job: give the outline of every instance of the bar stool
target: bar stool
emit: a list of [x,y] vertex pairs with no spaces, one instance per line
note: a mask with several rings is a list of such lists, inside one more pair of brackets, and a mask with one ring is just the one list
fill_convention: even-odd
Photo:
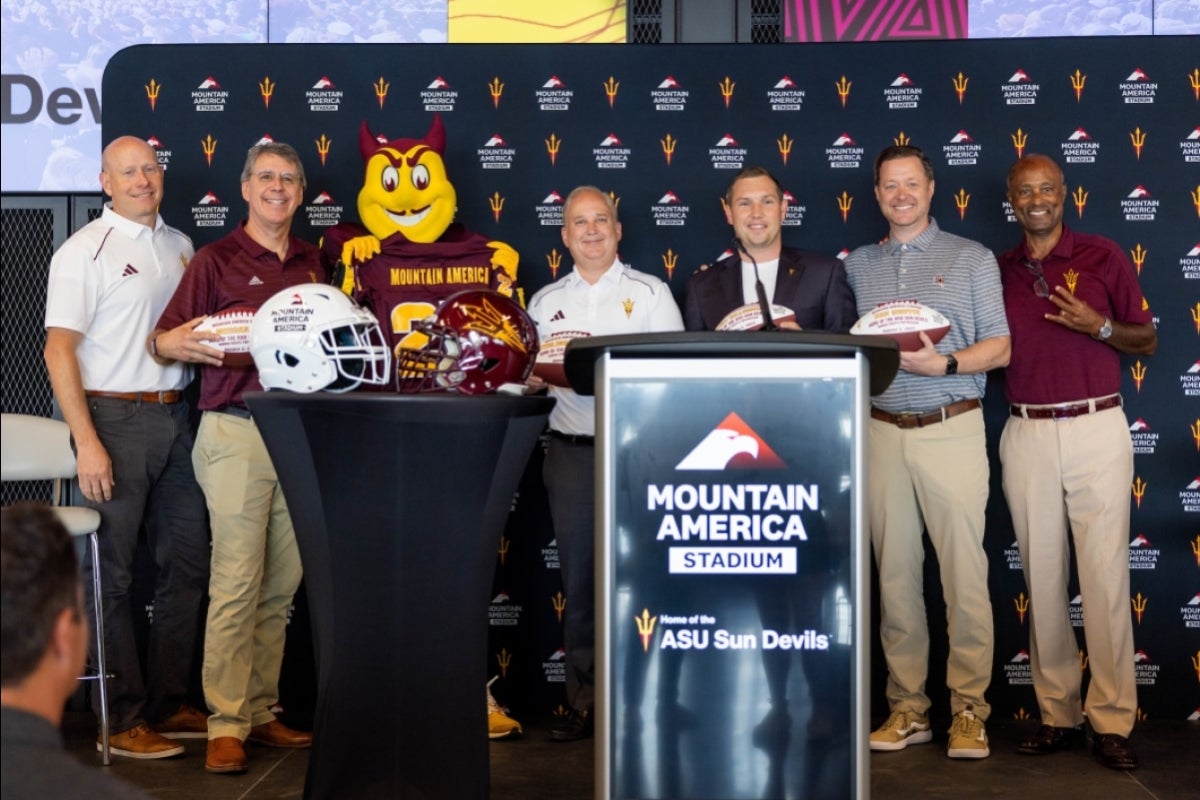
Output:
[[80,676],[80,680],[97,680],[100,697],[100,723],[102,764],[111,765],[107,686],[107,673],[104,637],[101,577],[99,568],[98,529],[100,522],[99,512],[91,508],[62,505],[66,484],[76,476],[76,458],[71,448],[69,427],[65,422],[39,416],[5,413],[0,416],[0,481],[52,481],[52,507],[60,521],[72,537],[87,537],[92,561],[92,589],[95,613],[96,649],[96,672]]

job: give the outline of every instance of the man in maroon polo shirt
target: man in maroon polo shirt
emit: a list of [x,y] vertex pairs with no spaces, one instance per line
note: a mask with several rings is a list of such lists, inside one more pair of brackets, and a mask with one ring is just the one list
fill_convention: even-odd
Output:
[[250,148],[241,177],[242,197],[248,202],[248,218],[231,233],[197,252],[147,344],[155,358],[202,363],[199,407],[203,412],[192,460],[208,506],[212,537],[211,573],[202,680],[209,711],[206,770],[218,773],[246,772],[245,740],[276,747],[309,747],[312,734],[292,730],[276,719],[270,708],[277,702],[288,610],[303,573],[292,524],[276,472],[243,399],[244,392],[262,390],[255,366],[224,366],[222,352],[203,343],[206,334],[195,330],[207,315],[235,307],[256,307],[287,286],[328,280],[318,248],[291,235],[291,221],[301,202],[305,185],[303,166],[294,148],[283,143],[264,143]]
[[[1012,351],[1005,382],[1011,413],[1000,442],[1004,490],[1012,516],[1030,599],[1030,648],[1033,682],[1042,720],[1040,730],[1017,746],[1021,754],[1048,754],[1082,742],[1082,707],[1094,732],[1093,754],[1108,768],[1134,770],[1139,762],[1129,740],[1137,705],[1129,589],[1128,552],[1133,449],[1120,394],[1120,353],[1153,354],[1157,337],[1134,272],[1121,247],[1106,238],[1074,232],[1062,223],[1066,188],[1061,168],[1047,156],[1030,154],[1018,160],[1008,173],[1008,197],[1025,239],[999,259]],[[1081,676],[1077,643],[1068,613],[1069,535],[1074,541],[1091,678],[1086,700],[1081,707]]]

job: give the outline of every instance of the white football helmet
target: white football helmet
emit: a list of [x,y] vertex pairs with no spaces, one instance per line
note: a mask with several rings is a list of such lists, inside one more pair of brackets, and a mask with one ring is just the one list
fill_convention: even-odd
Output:
[[390,379],[391,353],[376,318],[334,286],[313,283],[292,286],[277,293],[258,309],[251,324],[250,348],[262,385],[268,389],[284,389],[304,393],[320,391],[346,392],[364,385],[385,385]]

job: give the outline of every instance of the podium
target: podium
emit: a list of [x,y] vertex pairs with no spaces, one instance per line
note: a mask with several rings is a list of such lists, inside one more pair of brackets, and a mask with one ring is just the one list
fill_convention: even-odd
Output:
[[485,700],[488,598],[502,530],[524,467],[555,401],[540,397],[358,394],[343,395],[260,392],[245,395],[279,476],[296,530],[312,621],[317,680],[314,740],[305,785],[305,798],[421,798],[486,800],[488,796],[488,746]]
[[597,444],[597,798],[866,798],[869,792],[869,540],[865,524],[863,475],[869,396],[886,388],[899,364],[898,348],[891,339],[799,332],[680,333],[577,339],[566,350],[565,371],[576,391],[596,394]]

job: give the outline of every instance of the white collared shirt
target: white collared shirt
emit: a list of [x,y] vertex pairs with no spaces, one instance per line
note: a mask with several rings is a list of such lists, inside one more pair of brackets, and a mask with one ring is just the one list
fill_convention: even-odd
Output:
[[[633,269],[617,260],[593,285],[584,280],[576,270],[538,291],[529,302],[528,311],[537,326],[540,340],[546,342],[583,335],[596,336],[674,331],[682,331],[684,327],[680,311],[668,285],[659,278]],[[579,395],[570,389],[551,386],[550,394],[558,400],[549,417],[550,428],[564,433],[578,435],[595,435],[594,397]]]
[[155,362],[146,351],[146,340],[181,280],[186,264],[195,252],[190,238],[164,223],[160,215],[153,229],[118,215],[107,203],[101,215],[71,236],[53,256],[49,272],[45,326],[63,328],[84,334],[76,354],[85,391],[158,391],[183,389],[190,379],[190,366],[180,363],[163,366]]

